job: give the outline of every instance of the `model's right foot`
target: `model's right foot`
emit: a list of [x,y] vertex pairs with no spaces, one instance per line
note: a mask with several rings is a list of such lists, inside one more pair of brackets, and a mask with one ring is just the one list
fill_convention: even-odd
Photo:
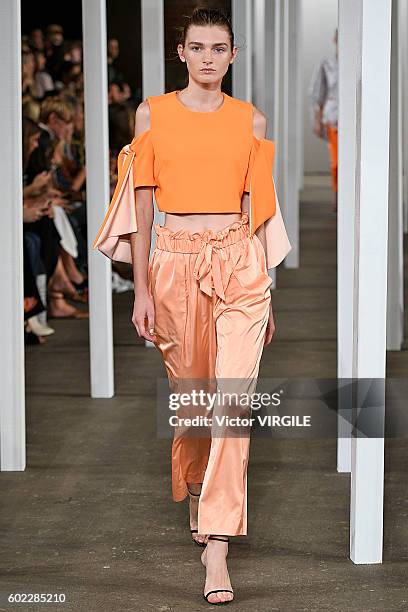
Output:
[[[206,598],[209,603],[217,604],[232,601],[234,597],[233,593],[229,592],[232,588],[229,576],[226,559],[228,552],[228,542],[216,540],[210,538],[204,551],[201,556],[201,560],[206,569],[206,579],[204,589],[204,596],[213,590],[219,590],[217,592],[209,594]],[[221,588],[230,589],[223,591],[219,591]],[[221,538],[223,536],[213,536]]]

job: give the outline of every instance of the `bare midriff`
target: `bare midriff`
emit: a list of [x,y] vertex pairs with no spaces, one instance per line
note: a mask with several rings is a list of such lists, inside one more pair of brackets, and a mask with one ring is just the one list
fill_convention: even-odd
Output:
[[176,213],[165,213],[165,226],[172,231],[176,231],[180,229],[185,229],[189,231],[202,231],[206,229],[211,229],[215,231],[220,231],[236,221],[241,220],[241,213],[231,212],[233,213],[202,213],[198,214]]

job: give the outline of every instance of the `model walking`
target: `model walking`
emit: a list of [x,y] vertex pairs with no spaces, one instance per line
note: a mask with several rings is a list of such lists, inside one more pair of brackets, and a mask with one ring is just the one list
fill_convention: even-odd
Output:
[[333,202],[332,211],[337,213],[338,187],[338,72],[339,68],[338,63],[338,30],[336,29],[333,40],[335,47],[335,56],[325,59],[318,65],[313,74],[309,88],[309,95],[312,103],[313,125],[314,133],[320,138],[326,140],[329,152],[333,195]]
[[[178,50],[180,60],[188,66],[189,82],[185,89],[147,98],[136,110],[135,139],[120,152],[118,163],[118,182],[110,206],[93,246],[112,259],[133,263],[135,287],[133,321],[139,335],[153,342],[162,354],[171,389],[183,390],[190,379],[199,379],[204,384],[214,378],[223,389],[229,380],[247,391],[254,390],[263,348],[271,341],[275,329],[271,301],[269,268],[277,266],[289,252],[290,246],[276,196],[272,174],[274,143],[266,139],[266,117],[250,103],[234,98],[220,91],[222,80],[237,53],[230,21],[217,9],[196,9],[183,31]],[[229,536],[247,535],[247,471],[250,435],[236,436],[224,430],[211,437],[184,436],[175,431],[172,449],[172,491],[175,502],[189,497],[190,524],[193,540],[204,548],[201,559],[206,569],[204,596],[210,604],[232,601],[233,593],[226,563]],[[159,210],[166,212],[165,225],[154,224],[158,242],[149,261],[154,210],[152,195],[153,189]]]

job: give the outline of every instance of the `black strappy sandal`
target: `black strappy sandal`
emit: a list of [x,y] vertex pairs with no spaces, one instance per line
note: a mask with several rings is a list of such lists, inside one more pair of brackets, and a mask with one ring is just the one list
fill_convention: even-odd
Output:
[[[206,547],[207,545],[207,544],[203,542],[199,542],[193,538],[192,537],[192,541],[197,545],[201,547]],[[190,496],[195,497],[199,497],[200,495],[200,493],[193,493],[189,490],[188,486],[187,488],[189,495]],[[191,526],[190,528],[190,533],[192,534],[194,533],[198,533],[198,529],[191,529]]]
[[[211,602],[207,599],[211,594],[221,592],[228,592],[234,595],[233,590],[226,588],[217,588],[219,589],[214,589],[209,591],[205,594],[203,594],[204,599],[211,605],[218,605],[227,604],[234,600],[233,599],[224,601],[215,602]],[[210,535],[208,539],[221,541],[224,542],[229,542],[229,537],[227,536],[216,536]],[[226,538],[227,539],[222,539],[222,538]]]

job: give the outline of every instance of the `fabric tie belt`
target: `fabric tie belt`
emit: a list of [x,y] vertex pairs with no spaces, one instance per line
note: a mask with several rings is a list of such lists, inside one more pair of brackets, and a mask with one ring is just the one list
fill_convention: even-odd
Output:
[[193,272],[194,276],[199,282],[200,289],[205,293],[211,297],[213,289],[220,298],[225,301],[225,291],[232,273],[233,269],[229,261],[226,257],[222,248],[213,244],[203,235],[203,242],[195,263]]
[[[167,250],[172,252],[197,253],[197,257],[193,269],[193,276],[199,283],[200,290],[211,297],[214,291],[225,302],[225,292],[234,269],[234,265],[230,256],[229,247],[240,242],[249,235],[249,221],[247,212],[243,212],[240,220],[234,222],[219,232],[209,229],[199,232],[192,233],[184,229],[173,231],[166,227],[159,224],[153,224],[157,234],[157,241],[156,248]],[[193,239],[195,235],[199,235],[198,239]]]

